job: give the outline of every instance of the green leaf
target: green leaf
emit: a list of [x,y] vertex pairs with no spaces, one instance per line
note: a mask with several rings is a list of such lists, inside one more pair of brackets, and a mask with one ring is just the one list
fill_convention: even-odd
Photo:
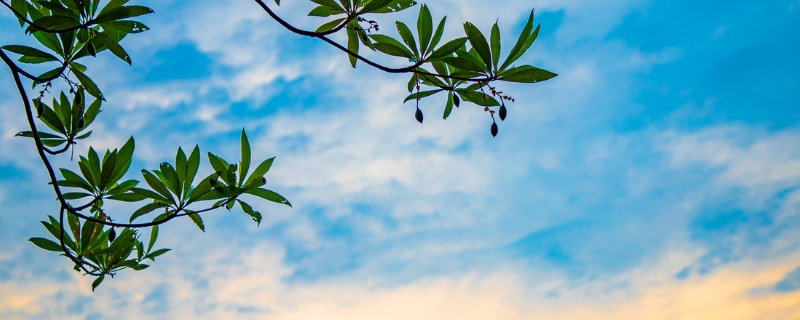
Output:
[[253,172],[251,176],[247,180],[244,184],[246,186],[252,184],[255,179],[263,179],[263,176],[268,172],[272,165],[274,161],[275,157],[267,159],[260,163]]
[[444,110],[443,119],[447,119],[451,113],[452,112],[454,103],[453,98],[453,93],[451,92],[449,93],[448,94],[448,102],[447,100],[446,106]]
[[396,20],[396,26],[399,33],[403,41],[414,53],[414,57],[419,57],[419,51],[415,40],[413,35],[408,27],[402,22]]
[[479,72],[483,72],[484,70],[482,66],[475,64],[472,60],[462,57],[446,57],[442,60],[447,64],[463,70]]
[[377,10],[383,9],[393,1],[394,0],[372,0],[368,2],[367,2],[365,6],[360,10],[359,9],[358,14],[367,13],[373,12]]
[[379,9],[371,10],[372,13],[392,13],[401,11],[409,8],[417,4],[417,2],[413,0],[394,0],[389,4]]
[[182,193],[182,184],[178,176],[175,168],[171,164],[164,162],[159,165],[161,176],[162,174],[163,179],[160,179],[168,189],[174,194],[179,197]]
[[479,29],[469,22],[464,23],[464,29],[468,39],[472,47],[476,50],[483,61],[487,69],[491,69],[492,63],[490,48],[488,43],[486,39]]
[[113,184],[117,182],[112,180],[113,172],[116,164],[116,160],[117,156],[116,151],[103,158],[101,173],[100,186],[99,186],[101,190],[106,190]]
[[282,196],[270,190],[258,188],[258,189],[247,190],[246,193],[257,196],[261,198],[269,201],[286,205],[291,207],[290,202]]
[[[359,42],[358,35],[357,31],[347,28],[348,41],[347,48],[352,53],[358,54],[359,50]],[[349,61],[352,67],[355,68],[358,60],[356,56],[352,54],[348,54]]]
[[50,251],[59,252],[63,251],[62,246],[48,239],[35,237],[36,238],[30,238],[29,241],[30,241],[35,245],[45,250]]
[[456,91],[463,99],[474,103],[481,106],[500,106],[500,103],[493,97],[489,95],[480,92],[462,89],[457,89]]
[[184,190],[189,190],[194,180],[199,167],[200,153],[198,145],[196,145],[189,157],[187,161],[184,178]]
[[41,31],[33,32],[33,36],[42,44],[49,49],[53,51],[59,55],[63,57],[64,55],[63,50],[58,39],[54,34]]
[[144,200],[148,198],[138,193],[136,193],[130,192],[132,193],[127,193],[115,194],[108,197],[108,199],[110,199],[125,202],[138,202]]
[[[175,200],[172,196],[169,191],[159,179],[149,171],[143,169],[141,172],[147,183],[150,187],[160,195],[162,199],[166,200],[167,199],[170,204],[175,204]],[[135,193],[137,189],[133,189]],[[153,197],[146,195],[151,198]]]
[[119,21],[113,21],[102,23],[101,26],[105,30],[109,29],[113,29],[116,31],[126,33],[131,33],[135,34],[150,30],[150,28],[141,22],[129,20],[121,20]]
[[405,98],[404,103],[410,101],[410,100],[421,99],[430,96],[439,92],[443,91],[443,89],[440,89],[436,90],[424,91],[417,93],[413,93],[409,95]]
[[57,15],[51,16],[46,16],[33,20],[33,24],[26,28],[26,33],[39,32],[48,32],[52,33],[52,30],[57,30],[66,29],[76,27],[81,24],[77,19],[77,18],[65,16]]
[[446,16],[441,19],[439,24],[428,47],[424,55],[426,55],[430,54],[440,41],[443,34],[446,22]]
[[159,249],[149,254],[145,257],[145,259],[149,259],[153,261],[155,261],[155,258],[164,254],[170,251],[171,251],[171,249],[167,249],[166,248],[162,249]]
[[111,52],[122,60],[126,62],[130,65],[132,64],[130,57],[127,53],[118,43],[118,42],[110,38],[104,31],[95,35],[94,39],[95,39],[107,47]]
[[425,61],[433,61],[445,57],[449,57],[460,48],[468,41],[466,37],[461,38],[455,39],[443,45],[439,48],[433,51],[433,52]]
[[[519,37],[515,45],[511,50],[505,62],[501,65],[500,70],[503,70],[516,60],[522,55],[521,51],[531,33],[530,33],[533,28],[533,11],[530,12],[529,18],[526,24],[521,32]],[[539,27],[538,25],[534,33],[538,35]]]
[[499,79],[503,81],[525,83],[534,83],[548,80],[558,76],[555,73],[531,66],[526,65],[507,70]]
[[309,12],[307,16],[326,17],[344,13],[345,11],[340,8],[334,8],[326,6],[321,6],[316,7]]
[[92,22],[96,23],[100,23],[129,18],[143,15],[155,12],[150,8],[142,6],[135,5],[133,6],[120,6],[107,11],[102,12],[95,17]]
[[390,37],[384,35],[378,34],[373,34],[368,36],[375,41],[376,41],[373,45],[375,49],[384,53],[390,55],[408,58],[412,58],[413,54],[402,44],[398,41]]
[[94,188],[85,180],[77,174],[69,170],[61,168],[60,171],[62,175],[66,180],[75,184],[76,185],[80,185],[79,187],[93,193]]
[[73,192],[69,192],[67,193],[63,193],[62,195],[65,200],[74,200],[92,196],[92,195],[87,193]]
[[100,276],[95,279],[92,283],[92,291],[93,291],[101,284],[104,279],[105,275],[103,274],[100,275]]
[[160,204],[156,203],[150,203],[138,209],[133,213],[129,219],[129,222],[132,222],[137,218],[144,215],[156,210],[160,208],[164,208],[164,206]]
[[245,213],[251,216],[251,217],[259,226],[262,219],[262,215],[258,212],[254,210],[253,209],[250,205],[240,200],[236,200],[240,205],[240,206]]
[[417,21],[417,28],[420,45],[420,51],[423,55],[426,53],[431,40],[433,29],[432,31],[433,26],[432,17],[430,11],[426,5],[421,5],[420,10]]
[[35,48],[30,47],[21,45],[8,45],[0,47],[4,50],[10,51],[24,56],[36,57],[39,58],[46,59],[49,61],[60,61],[56,57],[50,54]]
[[499,28],[497,23],[495,23],[492,28],[490,41],[491,43],[491,51],[493,66],[496,71],[499,62],[499,58],[501,54],[501,38]]
[[239,185],[241,186],[245,178],[249,171],[250,164],[251,158],[251,149],[250,144],[244,129],[242,130],[240,138],[240,142],[241,160],[239,168]]
[[188,214],[188,218],[189,216],[191,219],[197,226],[201,231],[205,232],[205,228],[201,216],[200,218],[199,214],[191,213],[193,214]]
[[154,245],[158,237],[159,229],[160,228],[156,225],[151,228],[151,230],[147,251],[149,253]]
[[341,24],[346,18],[341,18],[329,22],[322,25],[315,30],[316,33],[324,33],[330,31]]
[[[10,0],[10,4],[13,10],[17,12],[20,16],[24,17],[27,15],[26,0]],[[19,20],[20,27],[24,26],[25,22],[22,18],[18,17],[18,22]]]

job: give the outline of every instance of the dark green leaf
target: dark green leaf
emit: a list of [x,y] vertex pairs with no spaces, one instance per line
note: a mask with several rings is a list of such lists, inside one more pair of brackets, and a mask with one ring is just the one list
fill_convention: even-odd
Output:
[[240,137],[240,144],[241,160],[239,168],[239,185],[241,186],[247,174],[248,174],[251,160],[251,149],[249,141],[244,129],[243,128]]
[[378,34],[373,34],[368,36],[375,41],[376,41],[373,45],[377,50],[389,55],[398,56],[400,57],[411,58],[413,55],[405,46],[398,41],[390,37],[384,35]]
[[503,73],[499,80],[512,82],[527,83],[534,83],[548,80],[557,76],[557,74],[538,68],[526,65],[510,69]]
[[488,43],[486,39],[479,29],[469,22],[464,24],[464,29],[472,48],[476,50],[483,61],[487,69],[491,69],[492,63],[490,48]]
[[[162,196],[161,199],[168,199],[169,203],[175,204],[175,201],[169,191],[159,179],[149,171],[143,169],[141,172],[147,183],[152,189]],[[132,189],[136,192],[137,189]],[[144,195],[152,198],[154,198],[150,196]]]
[[394,0],[389,4],[379,9],[371,10],[372,13],[389,13],[398,12],[409,8],[418,3],[413,0]]
[[419,57],[419,51],[415,40],[413,35],[410,30],[403,22],[397,21],[396,24],[397,29],[403,41],[407,46],[409,48],[414,52],[414,57]]
[[[425,53],[425,55],[427,55],[433,51],[440,41],[443,34],[446,22],[446,17],[443,17],[440,22],[435,32],[434,33],[429,46],[428,47]],[[466,42],[466,37],[465,40]]]
[[244,184],[246,186],[252,184],[255,179],[262,179],[263,177],[269,170],[274,161],[275,157],[273,157],[266,160],[259,164],[253,172],[251,176],[248,178]]
[[143,15],[153,13],[153,10],[147,7],[135,5],[133,6],[120,6],[104,12],[102,12],[93,19],[93,23],[100,23],[129,18]]
[[50,54],[35,48],[30,47],[21,45],[7,45],[2,47],[2,49],[16,53],[21,55],[46,59],[49,61],[59,61],[56,57]]
[[316,7],[309,12],[308,15],[309,16],[326,17],[330,16],[345,13],[343,12],[345,11],[340,8],[333,8],[326,6],[322,6],[322,5]]
[[197,226],[201,231],[205,232],[205,228],[201,217],[197,214],[192,213],[187,216],[191,218],[191,219]]
[[[509,53],[509,55],[501,66],[499,70],[503,70],[521,56],[520,52],[525,44],[533,29],[533,11],[530,12],[529,18],[520,34],[520,35],[515,45]],[[534,33],[538,34],[539,27],[537,26],[536,30]]]
[[457,89],[458,94],[465,100],[469,101],[481,106],[499,106],[500,104],[496,99],[489,95],[480,92],[468,90],[461,89]]
[[495,23],[492,28],[490,41],[491,43],[491,52],[493,65],[496,71],[498,66],[499,60],[501,53],[501,40],[499,28],[497,23]]
[[420,5],[420,11],[418,17],[417,24],[417,28],[420,46],[420,51],[423,55],[426,53],[431,40],[433,30],[433,26],[432,17],[430,11],[426,5]]
[[485,70],[479,65],[475,64],[472,60],[462,57],[447,57],[442,60],[447,64],[463,70],[479,72],[483,72]]
[[269,201],[278,203],[286,205],[291,207],[290,202],[282,196],[270,190],[264,189],[257,189],[247,190],[246,193],[257,196],[261,198]]
[[433,51],[433,53],[425,61],[433,61],[445,57],[449,57],[466,43],[467,39],[466,37],[455,39],[443,45],[439,48]]
[[448,100],[446,104],[446,106],[444,110],[443,119],[447,119],[451,113],[453,108],[454,103],[453,98],[453,93],[451,92],[449,93],[448,94]]
[[104,279],[105,274],[101,274],[100,276],[95,279],[92,283],[92,291],[93,291],[101,284]]
[[367,2],[365,6],[360,10],[357,12],[360,14],[364,13],[373,12],[377,10],[383,9],[393,1],[394,0],[372,0],[368,2]]
[[322,25],[315,30],[315,32],[320,33],[324,33],[330,31],[341,24],[345,19],[346,18],[341,18],[329,22]]
[[172,250],[170,249],[165,249],[167,248],[163,249],[159,249],[155,251],[154,251],[146,256],[145,259],[149,259],[153,261],[155,261],[155,258],[164,254]]
[[413,93],[409,95],[405,98],[404,103],[411,100],[420,99],[430,96],[439,92],[443,91],[443,89],[439,89],[437,90],[424,91],[417,93]]
[[127,53],[118,43],[118,42],[109,37],[105,32],[102,32],[97,34],[94,38],[95,39],[107,47],[111,52],[122,60],[126,62],[130,65],[132,62],[129,55]]
[[62,246],[50,240],[44,238],[40,238],[36,237],[37,238],[30,238],[29,241],[30,241],[37,246],[45,250],[57,252],[63,251]]
[[160,204],[156,203],[150,203],[136,210],[131,216],[128,222],[132,222],[137,218],[143,215],[147,214],[160,208],[164,208],[164,206]]

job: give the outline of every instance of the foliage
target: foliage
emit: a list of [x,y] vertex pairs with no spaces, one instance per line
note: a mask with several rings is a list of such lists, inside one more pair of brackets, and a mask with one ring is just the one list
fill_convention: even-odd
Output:
[[[108,276],[124,269],[142,270],[170,249],[154,249],[160,225],[176,218],[187,217],[201,230],[206,230],[201,215],[220,208],[231,210],[237,205],[259,225],[263,216],[244,200],[254,198],[291,206],[284,197],[264,187],[274,158],[261,161],[251,172],[251,147],[244,128],[240,140],[240,159],[233,164],[210,152],[206,156],[212,175],[196,179],[201,163],[200,149],[196,145],[188,154],[178,147],[173,163],[164,162],[152,170],[141,170],[142,180],[124,179],[131,165],[135,144],[133,136],[118,149],[99,152],[91,148],[77,159],[77,170],[59,169],[60,180],[49,158],[64,153],[92,135],[89,128],[103,109],[106,97],[89,75],[87,67],[79,62],[107,51],[130,65],[133,61],[120,43],[126,36],[150,30],[144,23],[131,19],[154,13],[149,7],[128,4],[127,0],[5,0],[0,1],[6,8],[13,11],[25,33],[34,37],[41,45],[37,48],[13,44],[0,47],[0,57],[10,69],[20,95],[30,130],[16,134],[33,140],[60,205],[58,217],[50,216],[42,223],[52,238],[38,237],[29,240],[44,250],[59,252],[71,259],[75,270],[96,277],[92,285],[93,290]],[[506,103],[515,101],[492,86],[494,82],[534,83],[554,78],[556,74],[528,65],[514,65],[538,37],[539,26],[533,27],[533,11],[512,49],[502,59],[500,31],[496,22],[487,36],[469,21],[463,24],[464,37],[442,42],[446,21],[444,16],[436,25],[428,7],[420,4],[415,33],[403,22],[395,22],[399,38],[379,33],[380,24],[365,17],[402,11],[416,5],[414,0],[311,0],[316,6],[307,15],[327,19],[314,32],[298,29],[281,18],[262,0],[254,0],[270,17],[294,33],[320,39],[347,53],[353,68],[359,61],[386,72],[410,74],[406,102],[416,100],[415,118],[422,124],[423,114],[419,107],[419,100],[441,93],[448,95],[443,114],[444,120],[465,101],[481,106],[492,118],[490,133],[497,136],[496,112],[502,121],[507,115]],[[406,59],[413,64],[402,68],[390,68],[374,62],[360,54],[363,47],[372,52]],[[106,208],[109,202],[131,202],[139,208],[128,214],[126,223],[117,222],[121,215]],[[54,67],[37,76],[26,71],[17,64],[46,64]],[[346,46],[331,40],[328,36],[341,31],[347,35]],[[39,94],[31,100],[22,82],[24,76]],[[51,93],[53,83],[62,80],[70,90]],[[138,229],[151,228],[146,247]],[[16,63],[9,57],[9,53],[19,56]],[[48,128],[39,131],[39,123]],[[150,222],[133,222],[146,218]],[[48,105],[44,97],[52,97]]]

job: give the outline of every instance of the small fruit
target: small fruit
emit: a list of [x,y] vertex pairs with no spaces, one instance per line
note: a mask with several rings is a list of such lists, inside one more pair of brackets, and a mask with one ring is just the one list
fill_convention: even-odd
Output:
[[418,108],[417,108],[415,113],[415,117],[416,119],[419,123],[423,123],[423,115],[422,111]]
[[109,242],[113,242],[114,241],[116,237],[116,233],[114,228],[112,227],[109,232],[108,237]]
[[458,95],[456,94],[453,95],[453,99],[454,105],[458,108],[460,105],[460,99]]
[[500,109],[499,110],[499,116],[502,122],[506,118],[507,114],[507,110],[505,106],[506,105],[501,105]]
[[77,123],[78,129],[82,129],[84,127],[85,123],[84,119],[82,118],[80,118]]
[[493,122],[493,123],[490,130],[493,137],[497,137],[496,136],[498,133],[498,128],[497,124]]

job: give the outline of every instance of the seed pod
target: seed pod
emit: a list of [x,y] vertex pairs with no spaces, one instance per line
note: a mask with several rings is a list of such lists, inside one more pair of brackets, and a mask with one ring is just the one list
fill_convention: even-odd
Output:
[[493,137],[497,137],[496,136],[498,132],[498,128],[497,124],[493,122],[490,129],[491,133]]
[[265,184],[266,184],[266,178],[262,176],[262,183]]
[[458,95],[456,94],[453,95],[453,99],[454,105],[458,108],[460,105],[460,99]]
[[419,123],[423,123],[423,115],[422,111],[418,108],[417,108],[415,113],[415,117],[416,119]]
[[77,123],[78,129],[83,129],[84,125],[85,127],[85,122],[84,118],[81,117],[78,121]]
[[499,110],[499,116],[502,122],[506,118],[507,114],[507,110],[505,106],[506,105],[501,105],[500,109]]
[[116,237],[116,233],[114,228],[112,227],[109,232],[108,237],[109,242],[113,242],[114,241]]

